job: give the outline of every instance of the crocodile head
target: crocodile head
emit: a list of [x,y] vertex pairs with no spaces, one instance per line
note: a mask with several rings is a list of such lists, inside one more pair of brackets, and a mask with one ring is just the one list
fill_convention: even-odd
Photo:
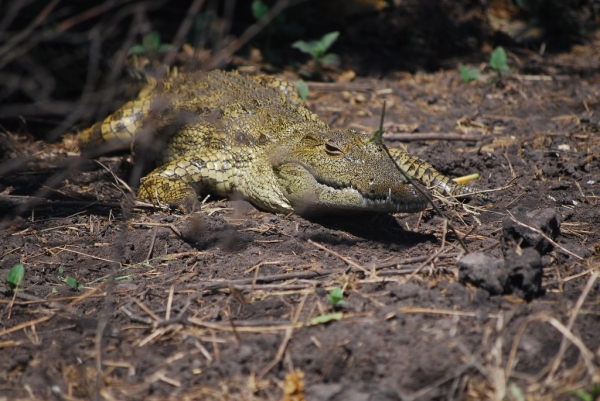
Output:
[[427,205],[427,199],[405,180],[385,151],[380,146],[368,141],[368,137],[353,130],[344,132],[338,131],[315,132],[307,134],[285,151],[283,155],[272,161],[277,179],[283,193],[297,213],[309,213],[345,210],[358,211],[391,212],[415,212],[423,210]]

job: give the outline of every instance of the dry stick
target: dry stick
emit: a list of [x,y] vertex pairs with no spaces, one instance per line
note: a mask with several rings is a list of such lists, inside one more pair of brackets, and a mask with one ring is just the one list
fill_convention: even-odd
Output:
[[560,249],[564,252],[580,260],[584,260],[585,259],[576,254],[568,250],[554,241],[545,234],[539,229],[525,224],[517,220],[510,211],[507,210],[511,220],[517,224],[533,231],[540,235],[554,246]]
[[174,37],[172,42],[173,46],[172,50],[167,54],[164,61],[164,65],[170,66],[175,60],[177,56],[178,50],[183,43],[194,21],[194,17],[198,14],[204,3],[204,0],[194,0],[190,6],[183,21],[179,24],[179,28]]
[[592,205],[596,204],[589,200],[588,198],[584,193],[580,185],[577,181],[574,180],[573,182],[574,182],[583,198],[591,205]]
[[[409,184],[413,185],[428,201],[439,216],[447,220],[448,227],[452,230],[461,246],[467,254],[469,250],[466,245],[462,239],[455,230],[453,226],[450,222],[442,212],[433,201],[433,200],[429,193],[418,184],[403,170],[392,156],[388,148],[383,141],[382,138],[379,143],[385,151],[390,159],[405,178]],[[384,99],[380,123],[379,132],[382,137],[383,133],[383,125],[385,114],[386,105],[386,101]]]
[[588,373],[594,382],[597,382],[599,377],[593,362],[594,355],[585,345],[580,338],[577,337],[569,330],[559,321],[555,318],[551,318],[547,321],[556,328],[560,332],[564,335],[563,339],[569,339],[572,343],[578,347],[586,365]]
[[[131,188],[125,181],[118,177],[116,175],[111,169],[107,167],[99,161],[95,160],[96,163],[98,164],[112,175],[113,179],[118,183],[116,184],[120,184],[126,188],[129,193],[135,196],[135,193]],[[124,196],[126,196],[125,192],[120,188],[119,188]]]
[[535,321],[543,321],[545,317],[537,315],[535,316],[529,317],[522,323],[514,337],[512,347],[509,353],[509,356],[506,364],[504,377],[508,379],[510,378],[513,370],[516,363],[516,354],[523,335],[525,334],[526,329],[529,324]]
[[[571,313],[566,328],[566,329],[570,334],[574,323],[587,295],[588,295],[600,273],[597,269],[590,277]],[[545,382],[547,384],[551,383],[554,375],[559,366],[567,346],[567,337],[564,332],[562,338],[559,350],[555,358],[549,373]]]
[[18,331],[27,327],[35,325],[51,319],[54,315],[50,316],[46,316],[27,322],[17,325],[8,329],[6,329],[1,332],[0,333],[0,337],[13,332]]
[[155,227],[154,230],[153,235],[149,248],[147,255],[146,260],[149,261],[152,254],[155,243],[156,238],[157,234],[158,227]]
[[299,317],[305,304],[308,294],[305,294],[298,306],[296,310],[291,312],[291,322],[293,326],[286,329],[285,334],[279,349],[274,360],[268,365],[263,369],[259,375],[257,380],[261,380],[275,365],[281,361],[284,356],[287,345],[291,338],[293,332],[293,328],[297,325]]
[[267,13],[263,16],[255,23],[248,28],[236,39],[216,54],[212,58],[202,69],[206,71],[211,70],[219,66],[222,61],[240,49],[243,45],[247,43],[281,13],[285,9],[306,0],[298,0],[294,1],[290,0],[279,0],[274,6],[269,9]]
[[260,373],[257,378],[257,381],[259,381],[275,366],[281,361],[283,357],[288,344],[292,336],[293,328],[289,326],[285,331],[284,337],[273,361],[266,366]]
[[442,241],[441,245],[439,249],[436,253],[432,255],[426,260],[408,277],[404,283],[405,284],[407,284],[415,275],[419,273],[421,269],[429,263],[433,261],[436,257],[444,251],[445,245],[445,239],[447,232],[448,220],[444,218]]
[[174,286],[172,285],[169,290],[169,292],[166,309],[165,316],[165,321],[169,321],[170,320],[171,310],[174,293]]
[[469,135],[454,133],[397,133],[395,134],[389,133],[384,136],[384,139],[395,141],[411,141],[434,140],[473,141],[478,141],[482,139],[482,135]]
[[308,238],[307,242],[335,256],[349,265],[358,269],[362,271],[367,275],[372,274],[372,273],[362,266],[355,262],[351,260],[332,250],[331,250],[324,246],[309,239]]
[[419,390],[409,396],[404,398],[409,401],[420,399],[432,390],[453,379],[463,374],[467,369],[471,367],[470,363],[462,366],[455,372],[450,374]]
[[159,322],[161,321],[160,317],[158,316],[150,309],[143,303],[136,298],[131,298],[140,308],[156,321]]
[[[380,263],[370,267],[378,270],[389,267],[406,264],[411,264],[421,262],[429,259],[430,255],[425,255],[423,256],[415,257],[402,259],[400,260]],[[440,255],[440,257],[449,257],[447,258],[459,256],[462,253],[453,253],[451,254]]]
[[[207,281],[201,284],[187,287],[196,291],[206,291],[215,290],[228,287],[229,284],[238,286],[241,285],[249,285],[253,283],[269,283],[277,281],[284,281],[292,279],[308,279],[318,277],[324,277],[335,274],[348,272],[348,268],[341,268],[339,269],[327,269],[318,271],[312,270],[278,274],[245,279],[241,279],[228,281],[223,280]],[[383,263],[379,265],[373,267],[378,270],[397,265],[419,262],[427,259],[431,256],[427,255],[422,257],[409,258],[397,261]],[[442,254],[436,256],[450,258],[460,255],[459,253],[452,253],[450,254]],[[405,271],[397,271],[403,274],[411,273],[415,270],[410,269]],[[364,267],[361,269],[352,269],[351,272],[365,271]]]
[[[54,0],[44,8],[28,26],[23,29],[17,34],[13,36],[6,44],[0,48],[0,56],[3,56],[15,47],[18,46],[19,42],[23,40],[35,30],[48,16],[51,12],[58,4],[61,0]],[[7,62],[3,63],[6,64]]]

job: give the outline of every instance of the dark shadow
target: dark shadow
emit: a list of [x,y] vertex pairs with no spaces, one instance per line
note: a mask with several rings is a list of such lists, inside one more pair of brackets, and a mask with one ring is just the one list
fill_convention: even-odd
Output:
[[398,224],[396,218],[392,215],[380,213],[354,213],[352,214],[345,214],[322,216],[302,216],[307,220],[313,223],[318,224],[332,231],[330,232],[321,232],[306,236],[317,242],[333,245],[343,244],[348,245],[356,244],[356,240],[341,236],[336,235],[335,231],[344,231],[354,236],[373,241],[389,246],[394,244],[403,248],[408,248],[424,242],[438,242],[433,234],[424,234],[407,230]]

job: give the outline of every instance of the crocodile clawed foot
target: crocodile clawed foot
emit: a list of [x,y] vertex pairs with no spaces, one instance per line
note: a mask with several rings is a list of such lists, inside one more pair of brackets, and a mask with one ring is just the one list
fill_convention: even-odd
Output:
[[167,206],[178,210],[185,214],[200,210],[201,205],[198,200],[196,192],[192,187],[181,180],[175,178],[156,175],[151,175],[142,179],[140,187],[138,191],[138,199],[147,201],[158,206]]

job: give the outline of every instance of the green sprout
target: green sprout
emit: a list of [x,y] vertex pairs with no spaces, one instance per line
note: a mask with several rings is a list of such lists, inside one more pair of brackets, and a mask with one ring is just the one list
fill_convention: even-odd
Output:
[[251,5],[254,18],[257,20],[263,17],[268,12],[269,8],[263,1],[259,0],[254,0]]
[[25,272],[23,264],[17,264],[11,268],[7,275],[6,280],[13,293],[16,293],[18,290],[18,288],[22,282],[24,277],[24,272]]
[[[64,282],[72,288],[73,290],[78,291],[85,287],[74,278],[70,276],[64,276],[64,269],[62,265],[60,265],[58,269],[58,279]],[[55,293],[53,288],[52,294],[53,293]]]
[[292,44],[292,47],[310,55],[315,61],[318,70],[323,65],[330,65],[337,66],[341,63],[338,55],[333,53],[327,53],[328,50],[337,39],[339,36],[339,31],[334,31],[326,34],[318,40],[308,42],[301,40],[297,41]]
[[81,290],[84,286],[80,283],[74,278],[70,276],[67,276],[65,280],[65,281],[73,290],[77,291]]
[[460,68],[460,73],[463,80],[466,83],[470,82],[477,79],[481,74],[481,72],[479,68],[469,68],[464,65],[461,64],[459,68]]
[[339,307],[346,306],[347,302],[343,299],[344,297],[343,290],[338,286],[337,285],[330,293],[328,297],[329,302],[330,301],[334,308]]
[[308,86],[304,80],[300,79],[294,84],[294,85],[299,95],[303,100],[307,99],[309,92],[309,90]]
[[575,395],[583,401],[592,401],[597,400],[599,395],[600,395],[600,385],[596,384],[591,390],[587,391],[580,390],[576,390],[572,392]]
[[173,49],[173,45],[162,43],[161,44],[160,35],[157,31],[153,31],[146,35],[145,35],[142,41],[142,44],[138,44],[131,47],[128,52],[128,56],[135,55],[145,55],[151,58],[157,58],[158,54],[163,54]]
[[507,63],[507,55],[505,51],[502,46],[497,46],[494,50],[491,55],[490,60],[490,64],[491,68],[498,72],[500,75],[504,75],[510,72],[510,69]]
[[383,130],[377,129],[369,139],[368,142],[371,142],[376,144],[377,145],[382,145],[383,143],[383,135],[385,132],[385,130]]
[[341,312],[335,312],[337,313],[333,313],[321,315],[314,317],[310,320],[308,324],[309,326],[328,323],[332,321],[338,321],[342,319],[343,317],[343,313]]

